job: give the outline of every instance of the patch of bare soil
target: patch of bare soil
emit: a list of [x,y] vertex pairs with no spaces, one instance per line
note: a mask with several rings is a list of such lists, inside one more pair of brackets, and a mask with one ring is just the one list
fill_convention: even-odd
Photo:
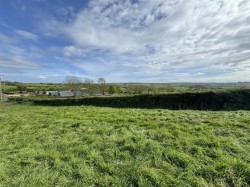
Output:
[[0,107],[7,107],[16,106],[17,104],[16,103],[4,102],[0,102]]

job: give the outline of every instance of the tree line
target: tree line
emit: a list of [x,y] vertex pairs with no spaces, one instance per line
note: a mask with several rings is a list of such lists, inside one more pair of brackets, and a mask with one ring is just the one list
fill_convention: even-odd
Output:
[[68,76],[65,78],[64,85],[65,83],[67,89],[72,91],[76,96],[78,91],[83,91],[87,92],[90,96],[95,95],[95,93],[99,92],[99,95],[103,95],[110,94],[108,95],[119,94],[133,95],[144,94],[154,94],[158,93],[175,92],[176,88],[168,86],[169,87],[157,87],[148,85],[140,84],[113,84],[109,83],[109,85],[106,80],[102,77],[98,78],[97,83],[93,82],[95,81],[91,79],[85,79],[85,81],[82,81],[79,77],[73,76]]
[[65,79],[64,84],[65,84],[67,89],[73,92],[76,97],[78,91],[79,92],[86,92],[90,95],[95,95],[98,91],[101,95],[105,95],[107,93],[112,95],[120,92],[119,89],[120,89],[119,86],[109,85],[108,86],[106,80],[102,77],[98,78],[97,83],[97,84],[91,79],[85,79],[85,81],[82,81],[79,77],[73,76],[67,76]]
[[86,94],[91,96],[96,95],[129,95],[152,94],[159,94],[177,92],[183,92],[183,89],[176,87],[167,85],[163,85],[140,83],[107,83],[106,78],[101,77],[94,81],[95,80],[87,78],[83,81],[80,77],[74,76],[66,76],[62,83],[32,83],[10,82],[6,82],[6,86],[11,86],[7,87],[6,91],[23,92],[21,93],[28,92],[41,92],[46,93],[46,91],[72,91],[76,97],[78,92],[86,93]]

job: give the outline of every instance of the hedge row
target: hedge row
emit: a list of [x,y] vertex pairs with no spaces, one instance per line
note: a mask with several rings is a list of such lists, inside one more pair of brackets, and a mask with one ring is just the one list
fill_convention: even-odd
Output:
[[182,109],[205,110],[250,110],[250,90],[235,90],[233,91],[216,92],[194,93],[182,93],[176,94],[154,95],[143,95],[133,96],[111,97],[96,97],[74,98],[61,98],[39,99],[30,99],[22,100],[22,98],[18,98],[18,103],[27,102],[32,102],[36,105],[59,106],[90,105],[104,107],[129,108],[150,108],[173,109]]

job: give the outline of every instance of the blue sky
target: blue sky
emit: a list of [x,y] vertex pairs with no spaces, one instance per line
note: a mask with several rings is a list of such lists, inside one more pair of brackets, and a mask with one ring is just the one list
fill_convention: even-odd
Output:
[[250,0],[93,0],[89,1],[73,0],[0,0],[0,74],[4,75],[4,80],[28,82],[63,82],[65,77],[70,75],[96,80],[100,77],[104,77],[108,82],[226,82],[250,81]]

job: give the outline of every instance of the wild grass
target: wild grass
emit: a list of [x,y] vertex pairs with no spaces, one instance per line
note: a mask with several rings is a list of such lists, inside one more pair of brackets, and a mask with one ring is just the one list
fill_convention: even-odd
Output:
[[138,186],[205,186],[209,187],[216,186],[250,186],[250,111],[239,111],[225,112],[181,110],[177,111],[154,109],[126,109],[104,108],[88,106],[54,107],[18,105],[14,106],[0,107],[0,186]]

